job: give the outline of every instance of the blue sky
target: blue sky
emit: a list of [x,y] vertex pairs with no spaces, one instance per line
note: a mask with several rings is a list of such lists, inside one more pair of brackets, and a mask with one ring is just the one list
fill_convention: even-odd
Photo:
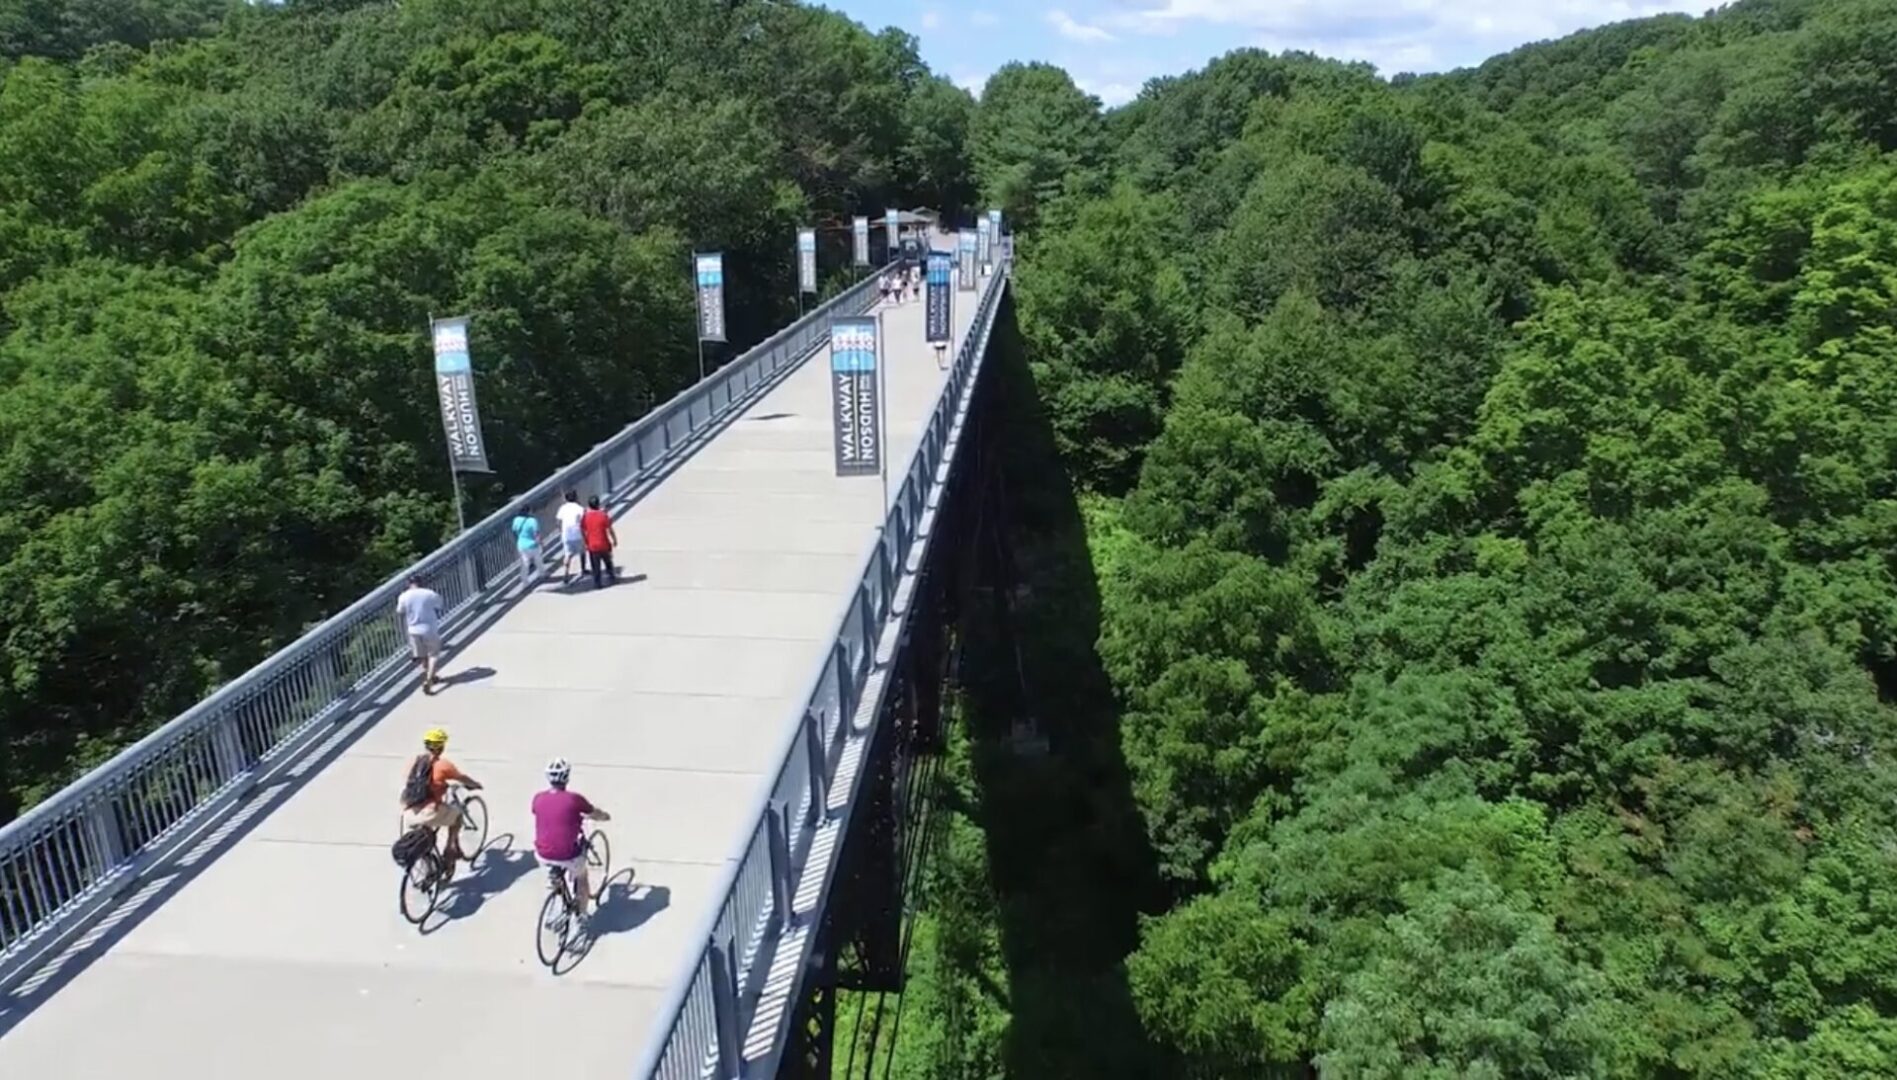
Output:
[[1233,48],[1254,46],[1273,51],[1300,49],[1335,58],[1369,61],[1383,73],[1442,71],[1472,64],[1523,43],[1557,37],[1585,27],[1670,11],[1700,13],[1715,0],[1223,0],[824,0],[874,30],[893,24],[916,35],[930,68],[977,92],[989,73],[1008,60],[1045,60],[1065,67],[1082,87],[1112,106],[1132,97],[1148,77],[1188,71]]

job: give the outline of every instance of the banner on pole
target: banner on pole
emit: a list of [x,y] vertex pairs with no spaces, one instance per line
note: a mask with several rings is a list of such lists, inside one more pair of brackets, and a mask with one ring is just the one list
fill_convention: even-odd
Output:
[[830,337],[833,417],[835,436],[835,471],[838,476],[877,475],[882,469],[882,442],[878,388],[878,323],[874,317],[846,317],[833,321]]
[[958,246],[959,288],[963,290],[974,290],[977,286],[977,271],[976,266],[977,244],[976,234],[972,230],[964,229],[958,233]]
[[954,256],[947,252],[933,251],[929,253],[926,274],[926,340],[931,343],[952,343],[951,303],[951,278]]
[[856,216],[853,220],[853,264],[858,267],[866,267],[870,265],[869,244],[869,220],[867,216]]
[[985,216],[978,219],[977,260],[984,269],[992,265],[992,230],[990,220]]
[[469,320],[465,317],[434,320],[431,327],[438,392],[451,469],[457,472],[489,472],[474,386],[468,342]]
[[890,208],[886,212],[887,250],[887,260],[893,262],[900,256],[900,211]]
[[800,291],[806,293],[817,293],[816,234],[814,229],[804,229],[799,231],[797,238],[799,283]]
[[1002,212],[998,208],[988,210],[988,217],[993,241],[998,244],[1002,235]]
[[724,285],[721,253],[706,253],[695,255],[696,290],[698,303],[700,340],[723,342],[727,340],[724,303]]

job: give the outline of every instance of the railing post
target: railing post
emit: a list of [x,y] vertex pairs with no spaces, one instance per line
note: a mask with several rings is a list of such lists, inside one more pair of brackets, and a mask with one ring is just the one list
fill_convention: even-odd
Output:
[[767,810],[766,817],[775,909],[779,919],[777,926],[784,929],[791,925],[795,914],[791,903],[795,888],[794,873],[788,841],[787,814],[780,803],[774,802]]
[[893,608],[894,591],[899,576],[895,570],[899,553],[905,545],[901,525],[906,514],[906,506],[898,503],[899,511],[896,516],[898,527],[895,534],[891,535],[886,532],[884,544],[879,546],[879,566],[884,593]]
[[840,639],[833,648],[833,659],[838,679],[839,713],[846,724],[853,715],[856,707],[853,673],[849,663],[847,646]]
[[468,543],[466,550],[458,556],[467,600],[470,604],[478,599],[485,590],[487,583],[485,571],[480,558],[481,544],[477,541]]
[[807,825],[814,826],[827,816],[827,794],[830,779],[827,775],[827,756],[824,751],[821,716],[817,712],[806,710],[804,715],[805,733],[810,781],[810,800],[807,815]]
[[116,815],[113,811],[112,799],[109,794],[99,799],[87,812],[87,826],[96,849],[102,861],[101,873],[107,872],[121,864],[125,857],[125,852]]
[[247,768],[242,748],[236,733],[237,711],[250,703],[248,699],[236,708],[227,711],[216,721],[211,736],[212,747],[219,774],[218,778],[220,785],[242,774]]
[[858,593],[862,614],[862,629],[866,652],[870,655],[873,668],[874,662],[874,652],[878,638],[876,622],[881,616],[872,602],[868,581],[859,582]]
[[716,1075],[727,1080],[734,1080],[740,1074],[739,1005],[735,972],[735,949],[729,937],[724,942],[712,944],[711,953],[711,970],[713,1003],[719,1062]]

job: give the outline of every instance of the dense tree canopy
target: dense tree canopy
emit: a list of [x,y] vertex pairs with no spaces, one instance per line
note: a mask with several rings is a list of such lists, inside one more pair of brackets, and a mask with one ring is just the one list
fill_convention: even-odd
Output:
[[1017,68],[985,94],[973,130],[977,179],[1033,223],[1018,276],[1021,333],[1066,471],[1084,486],[1102,607],[1097,652],[1114,686],[1131,787],[1166,894],[1151,909],[1124,976],[1147,1037],[1178,1076],[1256,1077],[1313,1066],[1325,1077],[1897,1077],[1897,706],[1897,141],[1897,11],[1869,0],[1749,0],[1704,17],[1631,22],[1520,50],[1468,72],[1384,82],[1364,67],[1240,50],[1100,118],[1070,114],[1057,73]]

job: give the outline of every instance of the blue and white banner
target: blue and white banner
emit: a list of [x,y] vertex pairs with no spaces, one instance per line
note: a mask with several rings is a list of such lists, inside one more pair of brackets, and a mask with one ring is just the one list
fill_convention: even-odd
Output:
[[489,472],[474,386],[468,341],[469,319],[461,317],[433,321],[431,328],[439,399],[451,468],[458,472]]
[[699,318],[699,339],[722,342],[727,341],[724,301],[724,285],[721,253],[705,253],[694,256],[696,288]]
[[900,257],[900,211],[890,208],[886,213],[885,223],[887,234],[887,261],[894,262]]
[[984,270],[993,264],[992,250],[992,226],[988,217],[984,216],[978,219],[978,239],[977,260]]
[[955,258],[950,252],[930,251],[926,271],[926,306],[925,310],[926,340],[931,343],[952,344],[952,307],[951,278]]
[[869,220],[867,216],[856,216],[853,220],[853,264],[858,267],[866,267],[870,265],[869,243]]
[[977,237],[975,231],[964,229],[958,233],[958,248],[959,288],[963,290],[974,290],[977,286]]
[[817,288],[816,234],[814,229],[803,229],[798,232],[797,241],[799,285],[800,293],[816,293]]
[[999,244],[1002,234],[1002,212],[998,208],[988,210],[990,230],[994,242]]
[[882,441],[878,387],[878,323],[874,317],[847,317],[834,319],[830,337],[832,378],[831,382],[835,451],[835,471],[838,476],[875,475],[882,469]]

